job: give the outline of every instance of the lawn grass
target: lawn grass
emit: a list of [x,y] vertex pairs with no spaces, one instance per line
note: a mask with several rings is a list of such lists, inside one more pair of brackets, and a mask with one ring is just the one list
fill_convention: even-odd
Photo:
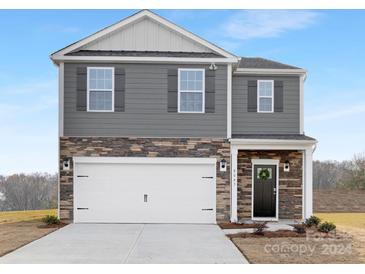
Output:
[[29,221],[38,220],[42,218],[47,215],[57,215],[57,209],[51,209],[47,210],[38,210],[18,211],[0,211],[0,224],[11,223],[13,223],[25,221]]
[[364,229],[365,231],[365,213],[316,213],[315,216],[318,216],[321,220],[322,222],[325,221],[333,222],[336,226],[358,229]]

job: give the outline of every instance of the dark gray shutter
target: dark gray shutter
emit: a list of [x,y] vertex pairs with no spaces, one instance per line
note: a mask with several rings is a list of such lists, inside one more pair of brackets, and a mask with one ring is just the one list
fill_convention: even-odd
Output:
[[115,68],[115,75],[114,79],[115,83],[114,106],[114,111],[117,112],[121,112],[125,111],[125,70],[122,68]]
[[283,81],[274,81],[274,112],[283,112]]
[[168,72],[168,96],[167,108],[168,112],[177,112],[178,108],[177,106],[178,100],[177,96],[178,96],[178,70],[176,69],[169,69]]
[[77,86],[76,103],[76,107],[77,111],[86,111],[87,109],[87,67],[78,67],[77,70]]
[[248,83],[248,103],[247,108],[248,112],[257,112],[257,81],[255,80],[249,80]]
[[206,70],[205,73],[205,112],[208,113],[214,113],[215,111],[215,71]]

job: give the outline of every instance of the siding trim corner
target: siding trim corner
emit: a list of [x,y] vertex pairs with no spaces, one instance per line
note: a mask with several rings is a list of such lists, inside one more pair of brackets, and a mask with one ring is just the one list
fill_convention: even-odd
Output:
[[227,67],[227,138],[230,139],[232,135],[232,77],[233,79],[232,70],[232,64],[228,64]]

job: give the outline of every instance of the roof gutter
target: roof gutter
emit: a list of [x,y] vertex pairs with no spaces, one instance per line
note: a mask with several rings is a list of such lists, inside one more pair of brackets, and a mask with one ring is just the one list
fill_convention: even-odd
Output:
[[255,145],[271,145],[276,144],[295,145],[312,145],[317,143],[317,141],[315,140],[298,140],[278,139],[245,139],[233,138],[229,140],[231,144],[236,145],[244,144]]
[[63,62],[122,62],[129,63],[127,62],[140,63],[214,63],[218,64],[237,63],[238,59],[234,57],[222,58],[203,58],[181,57],[147,57],[125,56],[71,56],[55,55],[51,55],[50,58],[54,63]]
[[316,140],[292,140],[258,139],[230,139],[231,147],[234,148],[244,150],[300,150],[313,149],[313,148],[317,142]]

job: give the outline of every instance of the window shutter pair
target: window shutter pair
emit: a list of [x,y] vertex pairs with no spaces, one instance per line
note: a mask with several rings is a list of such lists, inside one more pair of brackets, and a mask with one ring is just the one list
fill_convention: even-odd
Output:
[[[178,69],[168,69],[168,93],[167,108],[168,112],[178,112]],[[205,73],[205,113],[215,113],[215,71],[206,70]]]
[[[247,111],[250,112],[257,112],[257,91],[258,93],[257,86],[257,81],[255,80],[249,80],[248,83],[248,102]],[[274,84],[274,112],[283,112],[283,81],[276,81],[275,79]]]
[[[114,73],[114,112],[123,112],[125,109],[125,70],[122,68],[115,68]],[[77,88],[76,103],[76,107],[77,111],[87,111],[87,67],[77,67]]]

